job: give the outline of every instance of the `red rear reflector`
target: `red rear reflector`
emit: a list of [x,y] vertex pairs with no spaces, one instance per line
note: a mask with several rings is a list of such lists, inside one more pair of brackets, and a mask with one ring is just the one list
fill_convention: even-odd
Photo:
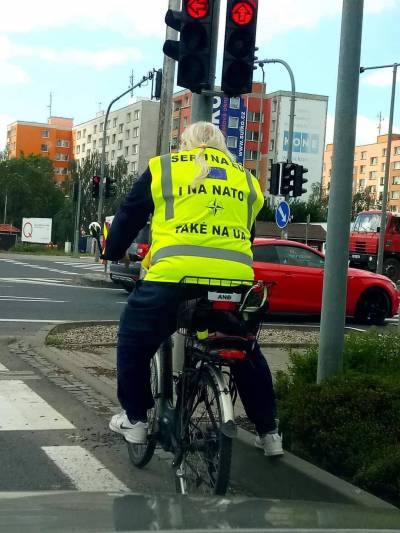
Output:
[[139,257],[144,257],[147,253],[149,249],[150,246],[147,244],[138,244],[137,247],[137,255],[141,256]]
[[223,350],[219,350],[218,353],[219,357],[223,358],[224,359],[234,359],[241,360],[246,358],[246,353],[245,351],[229,349],[225,349]]
[[237,309],[238,305],[234,302],[228,301],[215,301],[213,302],[212,303],[212,308],[216,310],[232,311]]

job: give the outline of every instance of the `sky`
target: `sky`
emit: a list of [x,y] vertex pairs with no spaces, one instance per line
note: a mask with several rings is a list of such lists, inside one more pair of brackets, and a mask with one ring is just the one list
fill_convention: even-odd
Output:
[[[52,115],[73,117],[76,125],[90,119],[101,109],[105,109],[110,100],[128,88],[132,69],[135,83],[151,69],[162,67],[162,47],[165,36],[164,18],[169,0],[70,0],[66,5],[49,0],[15,0],[2,4],[0,20],[0,149],[4,147],[6,139],[6,125],[15,120],[46,122],[49,112],[49,96],[52,92]],[[259,0],[259,8],[257,42],[259,58],[280,58],[288,62],[294,71],[297,91],[329,96],[326,142],[332,142],[333,135],[342,2],[338,0]],[[361,66],[400,63],[400,40],[399,36],[400,0],[364,0],[364,12]],[[390,68],[362,73],[360,80],[357,131],[357,144],[374,143],[378,130],[378,114],[382,114],[382,133],[387,131],[392,75]],[[289,76],[279,64],[266,65],[267,91],[289,90]],[[217,67],[217,83],[219,83],[226,0],[221,0],[219,63]],[[400,73],[399,69],[394,120],[394,131],[400,131]],[[150,96],[150,87],[146,86],[137,91],[135,96]],[[120,107],[129,103],[129,96],[120,101]],[[259,69],[253,79],[260,80],[262,75]]]

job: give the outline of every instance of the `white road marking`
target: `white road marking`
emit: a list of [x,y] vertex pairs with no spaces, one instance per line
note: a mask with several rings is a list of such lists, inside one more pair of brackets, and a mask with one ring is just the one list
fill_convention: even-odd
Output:
[[345,326],[345,329],[347,329],[360,332],[366,332],[367,330],[359,328],[357,328],[349,326]]
[[0,383],[0,431],[16,431],[70,429],[76,428],[72,424],[53,408],[42,398],[27,386],[23,381],[15,380],[2,380]]
[[126,492],[130,489],[124,484],[113,474],[96,458],[91,453],[80,446],[43,446],[42,449],[46,454],[66,476],[70,478],[77,490],[83,491],[110,492],[121,491]]
[[23,303],[29,303],[27,302],[34,303],[67,303],[70,301],[60,300],[54,300],[47,298],[41,298],[23,297],[5,296],[1,296],[0,294],[0,301],[18,302]]
[[75,288],[87,290],[99,290],[114,291],[118,290],[122,293],[123,289],[107,287],[97,287],[78,285],[67,284],[62,280],[54,280],[54,282],[44,281],[40,281],[40,278],[0,278],[0,283],[4,281],[7,282],[11,282],[15,284],[30,284],[34,285],[55,286],[65,288]]
[[5,367],[5,366],[0,363],[0,372],[8,372],[9,370],[9,369]]
[[50,271],[50,272],[54,272],[58,273],[71,275],[71,271],[66,271],[43,266],[35,265],[36,264],[25,263],[20,261],[5,259],[0,259],[0,261],[11,263],[18,265],[25,266],[31,268]]
[[31,319],[8,318],[7,319],[1,318],[0,318],[0,322],[5,322],[32,323],[46,323],[53,324],[63,323],[67,323],[71,322],[67,320],[56,320],[50,319],[46,320],[46,319],[41,320]]

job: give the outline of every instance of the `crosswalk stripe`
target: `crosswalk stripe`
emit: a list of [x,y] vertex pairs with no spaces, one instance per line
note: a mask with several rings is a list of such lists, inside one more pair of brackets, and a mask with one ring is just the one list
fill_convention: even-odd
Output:
[[3,372],[8,372],[9,370],[9,369],[5,367],[5,366],[0,363],[0,371]]
[[75,429],[73,425],[23,382],[18,380],[2,380],[0,388],[0,431],[20,431],[41,430],[64,429]]
[[77,490],[95,492],[125,492],[129,491],[128,487],[124,484],[113,474],[96,458],[91,453],[80,446],[43,446],[42,449],[46,454],[68,478],[70,478]]

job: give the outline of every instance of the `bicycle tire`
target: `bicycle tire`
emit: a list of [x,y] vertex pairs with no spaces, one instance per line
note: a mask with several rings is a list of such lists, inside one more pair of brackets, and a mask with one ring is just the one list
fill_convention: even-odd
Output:
[[[127,442],[129,458],[133,465],[138,468],[142,468],[146,466],[153,457],[156,446],[156,439],[154,435],[156,429],[157,419],[157,401],[155,401],[154,407],[148,411],[148,423],[149,437],[146,444],[136,444]],[[152,359],[151,364],[151,386],[153,397],[157,398],[159,394],[159,368],[160,370],[159,356],[158,351]]]
[[[203,483],[199,483],[200,480],[191,478],[191,473],[195,467],[193,464],[193,451],[196,447],[195,440],[206,442],[204,438],[204,431],[199,435],[199,420],[194,421],[199,414],[198,407],[196,413],[192,412],[190,416],[190,421],[188,425],[186,439],[190,443],[184,452],[181,464],[177,470],[175,478],[177,492],[191,495],[210,494],[223,496],[226,492],[229,484],[232,452],[232,438],[222,433],[221,428],[223,420],[223,407],[219,389],[207,367],[201,370],[196,389],[189,392],[190,398],[188,403],[182,403],[192,410],[197,398],[203,396],[198,405],[202,403],[209,409],[206,404],[211,402],[215,404],[215,411],[218,417],[218,427],[214,429],[215,433],[216,459],[212,466],[213,472],[210,471],[210,464],[207,468],[207,461],[209,460],[204,458],[209,477],[208,482],[203,479]],[[204,399],[204,395],[206,390],[211,392],[211,396],[208,396],[208,403]],[[205,450],[206,455],[213,445],[210,440],[208,449]],[[198,439],[200,436],[204,439]]]

